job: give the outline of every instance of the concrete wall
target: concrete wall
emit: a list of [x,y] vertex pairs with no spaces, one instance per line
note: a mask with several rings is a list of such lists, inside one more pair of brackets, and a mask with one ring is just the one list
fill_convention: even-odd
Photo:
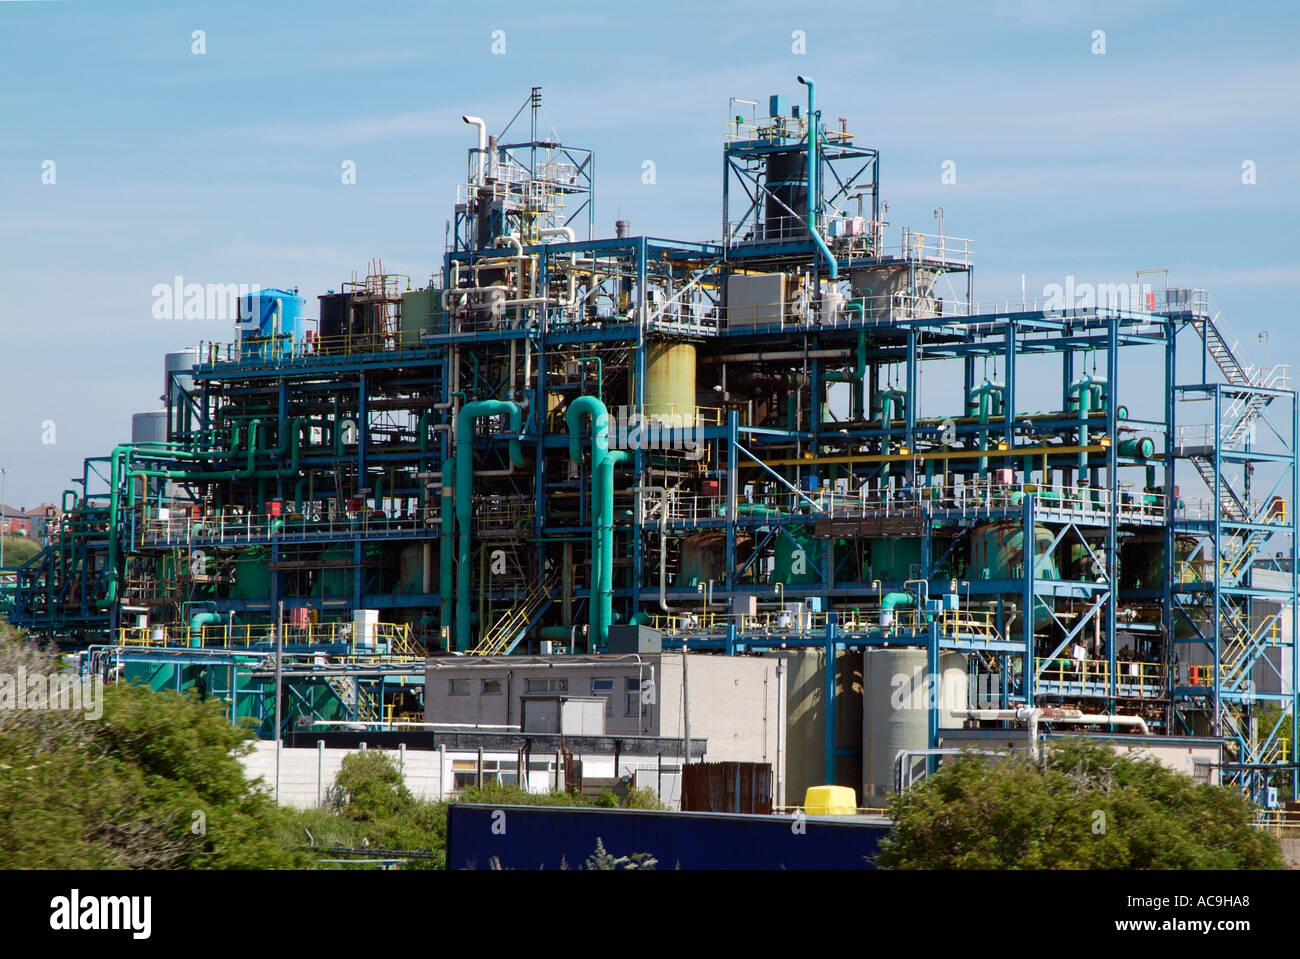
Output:
[[[515,726],[521,719],[520,698],[529,692],[528,681],[566,681],[568,695],[577,697],[606,696],[611,700],[605,717],[606,732],[674,738],[685,735],[684,696],[689,698],[691,739],[707,738],[707,761],[769,762],[776,773],[778,797],[784,794],[785,705],[784,672],[778,672],[779,656],[727,656],[690,653],[685,692],[682,679],[684,653],[666,653],[619,656],[492,657],[478,661],[431,659],[426,670],[425,722]],[[634,694],[629,708],[629,694],[647,680],[654,680],[654,702],[644,703]],[[451,680],[469,680],[468,695],[452,695]],[[613,690],[596,691],[592,680],[613,680]],[[484,681],[500,684],[501,693],[485,693]]]
[[[784,805],[784,756],[780,755],[785,739],[785,670],[778,673],[779,657],[731,656],[674,653],[661,655],[659,684],[660,736],[685,736],[685,704],[689,703],[690,738],[707,738],[707,761],[762,762],[772,764],[777,784],[777,805]],[[683,684],[683,668],[687,675]]]
[[[311,808],[320,804],[332,786],[345,756],[355,750],[337,749],[304,749],[282,748],[280,760],[280,804],[300,808]],[[442,798],[441,785],[443,778],[439,752],[403,750],[391,754],[402,770],[407,787],[418,798],[432,800]],[[256,743],[253,752],[241,759],[248,779],[261,778],[269,792],[274,788],[276,767],[275,742],[261,741]]]
[[[345,756],[358,750],[284,747],[281,752],[280,804],[302,809],[315,807],[326,801]],[[431,801],[442,799],[456,791],[457,777],[471,783],[477,780],[477,752],[405,749],[387,751],[401,767],[407,787],[418,798]],[[681,773],[676,759],[659,762],[656,757],[621,756],[616,770],[613,755],[581,755],[585,778],[632,778],[636,786],[651,789],[668,808],[680,808]],[[247,777],[251,780],[261,779],[267,791],[272,792],[275,779],[275,743],[262,740],[242,762]],[[526,788],[533,793],[547,793],[564,784],[557,777],[555,756],[534,753],[524,777]],[[518,781],[518,755],[513,752],[484,751],[483,758],[489,781],[498,770],[504,771],[508,782]]]

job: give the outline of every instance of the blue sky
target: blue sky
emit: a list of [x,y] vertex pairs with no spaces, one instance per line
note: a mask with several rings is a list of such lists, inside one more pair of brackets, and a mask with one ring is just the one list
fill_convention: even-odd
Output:
[[[1271,363],[1300,355],[1293,290],[1300,277],[1294,228],[1300,198],[1299,9],[1286,3],[852,3],[811,6],[789,3],[495,4],[490,12],[442,3],[181,3],[0,1],[0,465],[9,467],[5,500],[18,506],[56,499],[82,461],[129,437],[130,413],[159,406],[163,353],[202,340],[233,338],[227,323],[153,319],[151,290],[179,273],[191,282],[298,286],[310,299],[381,258],[387,271],[427,278],[441,257],[445,223],[473,136],[460,114],[481,114],[497,132],[535,84],[562,139],[597,151],[597,231],[607,235],[619,213],[640,233],[709,240],[720,234],[721,139],[729,97],[804,96],[795,74],[815,76],[824,117],[846,117],[859,142],[882,150],[882,190],[893,225],[933,230],[932,208],[943,205],[946,233],[975,239],[977,299],[1018,297],[1022,272],[1031,295],[1053,282],[1130,282],[1136,268],[1169,268],[1173,285],[1208,287],[1232,327],[1262,360],[1257,331],[1269,330]],[[1106,31],[1106,55],[1092,54],[1093,30]],[[506,54],[491,54],[493,30],[505,30]],[[357,184],[340,183],[345,160],[356,162]],[[645,159],[656,161],[656,184],[640,182]],[[956,162],[957,183],[939,182],[945,160]],[[206,54],[191,53],[194,30],[205,31]],[[1240,182],[1245,160],[1256,163],[1256,184]],[[40,182],[45,160],[55,160],[56,183]],[[806,54],[791,51],[796,29],[806,34]],[[55,421],[56,443],[41,443],[46,420]]]

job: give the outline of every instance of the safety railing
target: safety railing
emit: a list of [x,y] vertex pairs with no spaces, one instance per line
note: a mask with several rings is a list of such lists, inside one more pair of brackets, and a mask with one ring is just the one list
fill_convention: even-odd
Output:
[[[1040,684],[1054,684],[1064,691],[1095,692],[1103,695],[1110,687],[1111,674],[1109,660],[1061,658],[1035,658],[1035,671]],[[1132,695],[1144,698],[1157,698],[1166,694],[1169,672],[1165,664],[1137,661],[1121,661],[1116,663],[1115,682],[1121,695]]]
[[771,636],[825,634],[833,618],[840,634],[889,636],[926,634],[936,625],[939,635],[968,642],[993,642],[1002,640],[992,611],[960,609],[931,610],[911,608],[862,607],[832,611],[810,611],[793,605],[785,608],[748,613],[728,613],[684,608],[678,613],[653,615],[651,625],[666,636],[683,639],[721,637],[733,626],[738,636],[757,635]]
[[1300,834],[1300,810],[1280,809],[1267,809],[1258,811],[1253,824],[1255,828],[1282,837],[1294,837]]
[[474,523],[479,530],[516,530],[523,536],[533,528],[536,518],[535,504],[531,501],[518,498],[490,497],[481,497],[475,499]]
[[438,509],[430,508],[395,517],[371,508],[324,515],[314,513],[264,513],[188,515],[146,518],[138,528],[138,536],[142,545],[158,545],[167,543],[230,545],[286,539],[335,538],[348,535],[367,535],[380,537],[418,531],[437,525]]
[[[407,659],[424,659],[424,648],[412,639],[409,624],[380,623],[359,627],[351,623],[334,622],[282,626],[283,646],[347,646],[350,655],[370,661],[377,656]],[[227,624],[196,628],[180,625],[133,626],[118,628],[117,645],[128,648],[162,649],[167,648],[220,649],[225,650],[264,649],[276,643],[274,628],[269,625]]]
[[[809,523],[819,519],[906,519],[946,511],[967,517],[992,516],[1020,507],[1027,495],[1034,495],[1037,513],[1076,518],[1109,516],[1113,499],[1109,489],[1087,487],[999,483],[990,479],[957,485],[892,488],[880,492],[865,487],[858,492],[830,491],[764,493],[736,502],[737,521],[759,523]],[[665,501],[665,518],[671,523],[688,525],[727,518],[727,498],[722,495],[686,494],[670,489]],[[1167,501],[1164,493],[1130,493],[1122,490],[1116,510],[1121,521],[1157,523],[1163,521]]]
[[802,116],[768,116],[760,118],[749,118],[737,117],[726,122],[724,136],[727,141],[789,141],[807,139],[807,119]]

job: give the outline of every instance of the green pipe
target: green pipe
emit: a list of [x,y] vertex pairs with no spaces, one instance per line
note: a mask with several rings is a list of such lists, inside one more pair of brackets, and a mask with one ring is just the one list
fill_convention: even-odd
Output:
[[1118,449],[1119,455],[1144,460],[1152,459],[1155,454],[1154,441],[1149,437],[1138,437],[1122,440],[1119,444]]
[[[1089,441],[1089,432],[1088,419],[1092,413],[1094,397],[1103,402],[1105,395],[1100,386],[1092,377],[1085,375],[1071,385],[1068,392],[1069,404],[1077,412],[1082,421],[1079,430],[1079,446],[1087,446]],[[1078,455],[1076,483],[1082,482],[1087,478],[1088,457],[1086,452],[1081,451]]]
[[203,644],[201,632],[204,626],[224,624],[225,620],[221,613],[213,612],[200,612],[191,617],[189,625],[191,633],[189,641],[190,647],[201,647]]
[[600,647],[607,645],[610,625],[613,621],[612,608],[613,580],[613,472],[615,465],[630,461],[630,454],[623,450],[610,450],[596,468],[596,482],[594,502],[599,504],[600,511],[598,528],[601,545],[599,567],[599,616],[593,631],[589,636],[589,653],[598,638]]
[[[590,513],[592,518],[591,559],[591,595],[589,601],[589,649],[608,640],[608,614],[612,607],[612,583],[613,464],[627,460],[627,453],[617,450],[618,457],[609,463],[608,473],[602,473],[602,467],[613,454],[608,448],[609,416],[604,403],[596,396],[582,395],[570,402],[566,411],[571,461],[582,463],[581,430],[584,416],[591,416],[591,444],[592,448]],[[605,580],[606,568],[609,572],[608,586]]]
[[[858,334],[855,356],[855,366],[853,372],[834,372],[826,374],[824,379],[829,382],[845,382],[855,384],[856,388],[853,392],[853,416],[855,420],[862,420],[867,360],[866,332],[862,329]],[[860,320],[862,317],[862,304],[852,300],[849,304],[850,309],[857,308]]]
[[603,363],[601,357],[597,356],[586,356],[576,358],[575,362],[582,363],[595,362],[597,369],[597,395],[603,395]]
[[[1005,388],[1002,384],[985,379],[979,387],[971,390],[967,398],[967,412],[978,416],[978,421],[982,428],[979,432],[979,449],[983,451],[988,449],[988,426],[992,416],[1004,415],[1003,400]],[[982,479],[987,473],[988,465],[988,457],[981,456],[979,460],[979,475]]]
[[515,467],[523,468],[528,465],[523,456],[521,442],[517,435],[522,427],[522,408],[514,401],[481,400],[468,403],[461,407],[456,418],[455,485],[455,515],[458,537],[456,619],[456,649],[463,652],[469,649],[471,607],[470,592],[470,569],[474,435],[474,421],[480,418],[508,414],[510,418],[510,428],[516,435],[509,440],[509,459]]
[[[736,505],[736,515],[779,516],[784,514],[784,510],[778,507],[767,506],[762,504],[744,503]],[[718,506],[718,515],[724,515],[726,509],[725,504]]]
[[797,80],[808,87],[807,145],[808,163],[808,179],[806,225],[811,238],[829,267],[829,279],[833,281],[838,280],[838,265],[817,228],[816,223],[816,206],[819,198],[818,168],[819,164],[818,147],[818,121],[816,109],[815,81],[810,77],[800,75]]

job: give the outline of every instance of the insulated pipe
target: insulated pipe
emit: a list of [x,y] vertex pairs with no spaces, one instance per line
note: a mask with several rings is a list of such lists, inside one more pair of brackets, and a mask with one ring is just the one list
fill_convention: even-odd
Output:
[[456,422],[455,481],[454,504],[458,539],[456,621],[456,649],[462,652],[468,650],[470,633],[470,560],[471,542],[474,421],[479,418],[508,414],[510,418],[510,430],[517,435],[509,439],[509,459],[514,466],[521,468],[527,466],[518,435],[522,426],[522,410],[518,403],[511,401],[483,400],[466,403],[458,412]]
[[819,188],[818,177],[818,122],[816,109],[815,83],[813,78],[799,75],[798,82],[808,87],[807,145],[808,161],[808,182],[806,224],[810,237],[829,266],[829,278],[833,281],[838,279],[838,264],[818,231],[816,223],[816,209]]
[[576,234],[572,227],[555,227],[553,228],[546,228],[539,231],[538,234],[539,239],[544,239],[551,236],[562,236],[566,237],[568,242],[572,243],[576,242]]
[[952,711],[952,716],[987,721],[1010,721],[1026,723],[1029,731],[1029,747],[1031,755],[1035,759],[1039,757],[1038,725],[1043,721],[1070,723],[1082,725],[1119,725],[1135,727],[1140,735],[1149,735],[1149,729],[1143,717],[1112,714],[1086,714],[1074,709],[1020,707],[1016,709],[969,709]]
[[462,119],[465,123],[475,126],[477,130],[477,170],[474,183],[480,186],[484,181],[484,174],[485,152],[487,143],[486,124],[484,120],[476,116],[463,115]]

